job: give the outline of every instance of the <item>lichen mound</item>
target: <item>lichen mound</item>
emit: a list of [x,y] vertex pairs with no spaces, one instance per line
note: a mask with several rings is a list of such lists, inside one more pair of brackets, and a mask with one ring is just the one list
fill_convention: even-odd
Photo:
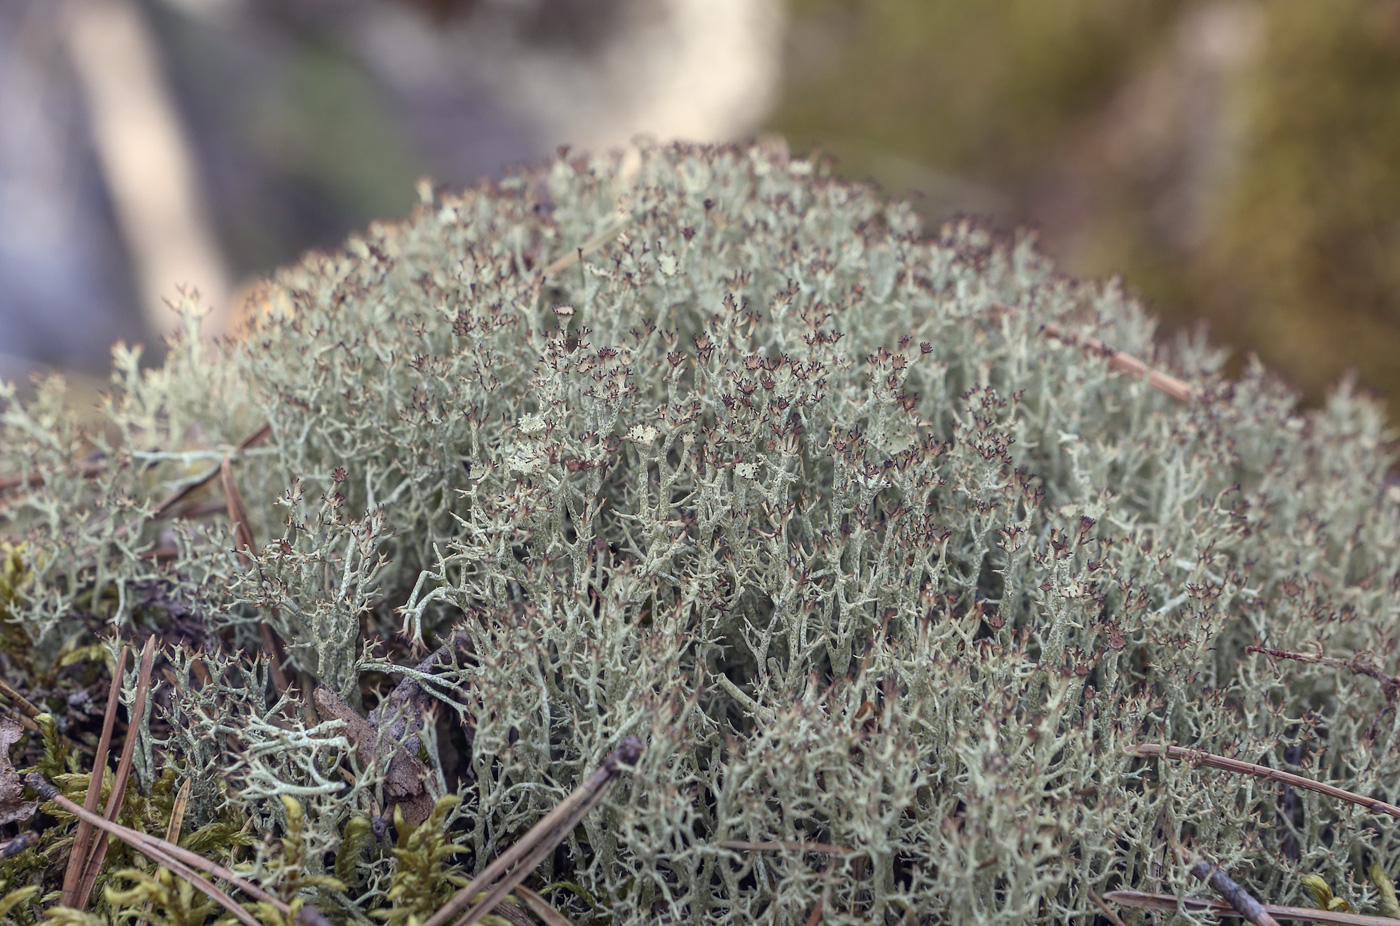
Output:
[[[570,157],[455,196],[434,193],[402,224],[374,226],[333,255],[312,255],[270,282],[241,337],[215,346],[181,338],[154,370],[119,350],[112,389],[96,416],[72,414],[60,382],[3,407],[0,528],[16,561],[0,598],[5,678],[68,731],[72,771],[87,771],[114,648],[160,635],[154,706],[138,726],[137,789],[159,813],[180,781],[192,783],[185,830],[223,824],[249,838],[205,842],[210,856],[310,899],[336,922],[420,919],[533,825],[629,734],[646,745],[638,765],[527,882],[578,923],[1090,923],[1105,891],[1201,892],[1177,851],[1218,862],[1258,898],[1302,904],[1301,875],[1319,875],[1367,908],[1363,863],[1400,868],[1386,822],[1307,790],[1134,753],[1139,744],[1178,745],[1295,772],[1393,803],[1400,788],[1393,672],[1400,534],[1386,428],[1375,403],[1340,389],[1323,410],[1297,412],[1292,394],[1255,368],[1226,381],[1219,355],[1188,339],[1159,352],[1148,317],[1115,286],[1065,281],[1027,241],[1002,242],[966,223],[924,237],[910,209],[769,148],[644,148],[610,157]],[[417,744],[428,798],[459,794],[426,820],[459,847],[406,879],[393,837],[359,824],[393,805],[393,784],[338,723],[313,713],[307,692],[323,684],[355,711],[369,707],[455,630],[470,641],[450,668],[417,676],[442,711]],[[3,861],[8,888],[61,881],[65,826],[52,825],[40,846]],[[41,916],[37,898],[7,911],[16,924]],[[334,870],[344,889],[295,878]],[[1318,652],[1345,665],[1279,657]],[[98,890],[94,910],[121,909]]]

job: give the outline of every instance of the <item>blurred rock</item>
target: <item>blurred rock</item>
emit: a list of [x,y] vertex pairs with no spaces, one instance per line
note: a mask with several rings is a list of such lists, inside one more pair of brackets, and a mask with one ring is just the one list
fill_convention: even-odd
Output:
[[[777,91],[784,20],[780,0],[503,0],[386,2],[382,0],[121,0],[152,52],[143,63],[152,81],[121,81],[117,88],[83,82],[85,51],[65,10],[81,9],[85,1],[12,0],[0,7],[0,351],[0,376],[16,376],[30,360],[72,368],[102,369],[112,339],[146,339],[174,318],[161,304],[193,281],[219,323],[231,315],[224,277],[247,281],[311,247],[330,247],[368,220],[403,215],[414,201],[414,180],[425,174],[451,186],[464,186],[516,162],[539,159],[563,144],[591,148],[625,145],[635,134],[719,141],[751,133],[762,122]],[[132,102],[169,115],[189,167],[188,191],[173,195],[174,211],[195,223],[139,219],[173,213],[149,206],[180,186],[179,167],[161,171],[166,182],[123,181],[110,127],[131,129]],[[211,268],[191,239],[203,239],[220,266]],[[131,130],[125,136],[149,140],[152,132]],[[127,172],[139,178],[143,159]],[[123,187],[145,194],[133,201]]]

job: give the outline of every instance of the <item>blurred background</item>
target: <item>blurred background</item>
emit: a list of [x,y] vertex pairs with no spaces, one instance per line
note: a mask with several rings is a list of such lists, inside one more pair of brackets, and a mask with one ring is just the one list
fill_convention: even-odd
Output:
[[421,175],[456,188],[551,154],[561,143],[584,149],[623,145],[636,135],[709,141],[781,134],[797,153],[819,147],[848,178],[877,180],[891,195],[913,195],[931,225],[961,212],[987,215],[996,226],[1038,228],[1042,247],[1075,276],[1121,275],[1170,329],[1206,325],[1214,342],[1259,355],[1314,400],[1347,371],[1384,396],[1400,397],[1400,40],[1399,0],[544,0],[0,0],[0,379],[49,368],[102,376],[113,339],[154,343],[174,318],[167,304],[196,289],[222,325],[259,276],[312,247],[328,248],[372,219],[405,215]]

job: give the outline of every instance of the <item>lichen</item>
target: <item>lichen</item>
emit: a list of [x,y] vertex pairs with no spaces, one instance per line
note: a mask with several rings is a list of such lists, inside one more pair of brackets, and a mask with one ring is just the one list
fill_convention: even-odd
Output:
[[[819,904],[824,922],[1053,923],[1097,915],[1093,897],[1112,889],[1198,890],[1167,846],[1204,851],[1260,897],[1298,901],[1306,874],[1337,884],[1364,859],[1394,873],[1400,847],[1317,795],[1133,754],[1137,743],[1176,743],[1308,774],[1392,802],[1400,785],[1400,719],[1377,677],[1248,652],[1249,645],[1391,661],[1400,530],[1386,425],[1374,402],[1341,388],[1322,410],[1298,413],[1293,395],[1257,368],[1226,382],[1217,352],[1190,340],[1159,351],[1149,318],[1115,286],[1066,281],[1024,240],[1000,240],[965,222],[923,236],[909,208],[769,149],[677,147],[595,158],[571,156],[459,195],[436,196],[399,225],[381,225],[277,275],[243,337],[214,346],[177,338],[162,366],[143,371],[122,351],[100,428],[72,425],[57,386],[4,409],[0,473],[42,473],[42,484],[6,492],[0,529],[27,544],[28,584],[9,608],[36,655],[57,653],[78,603],[90,626],[119,643],[161,638],[153,709],[136,723],[136,795],[151,795],[169,767],[191,782],[185,827],[237,826],[254,844],[206,847],[277,892],[296,856],[297,896],[339,921],[397,920],[502,854],[631,733],[647,744],[641,761],[527,882],[581,922],[805,923]],[[387,824],[400,800],[390,768],[399,756],[438,804],[434,867],[406,898]],[[70,668],[15,684],[56,716],[86,763],[106,684]],[[369,713],[362,728],[404,742],[373,742],[314,712],[309,694],[320,682],[350,705],[437,705],[435,721]],[[1079,342],[1087,335],[1189,381],[1194,398],[1182,403]],[[38,874],[49,891],[61,880],[58,824],[25,857],[50,859]],[[3,922],[29,925],[41,915],[35,897],[11,906]],[[99,709],[74,712],[84,690]]]

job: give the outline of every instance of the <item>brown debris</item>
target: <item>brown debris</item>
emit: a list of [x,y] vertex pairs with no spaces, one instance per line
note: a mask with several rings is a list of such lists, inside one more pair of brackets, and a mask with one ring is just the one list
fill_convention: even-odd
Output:
[[35,803],[22,800],[24,786],[12,764],[9,755],[10,748],[23,737],[23,730],[19,724],[5,717],[0,717],[0,826],[26,819],[32,816],[36,808]]
[[[419,734],[436,707],[437,701],[413,676],[406,676],[365,719],[331,690],[322,685],[312,694],[318,711],[324,718],[344,721],[347,735],[355,746],[361,766],[368,768],[380,757],[379,767],[384,768],[384,783],[389,813],[395,805],[402,810],[405,822],[417,826],[431,813],[435,802],[426,787],[428,768],[417,758],[420,745]],[[429,674],[454,663],[456,655],[472,652],[470,637],[459,630],[414,668],[418,673]]]
[[1229,903],[1233,909],[1250,922],[1260,926],[1279,926],[1278,922],[1264,907],[1261,903],[1217,866],[1205,861],[1199,861],[1191,869],[1192,875],[1207,883]]

